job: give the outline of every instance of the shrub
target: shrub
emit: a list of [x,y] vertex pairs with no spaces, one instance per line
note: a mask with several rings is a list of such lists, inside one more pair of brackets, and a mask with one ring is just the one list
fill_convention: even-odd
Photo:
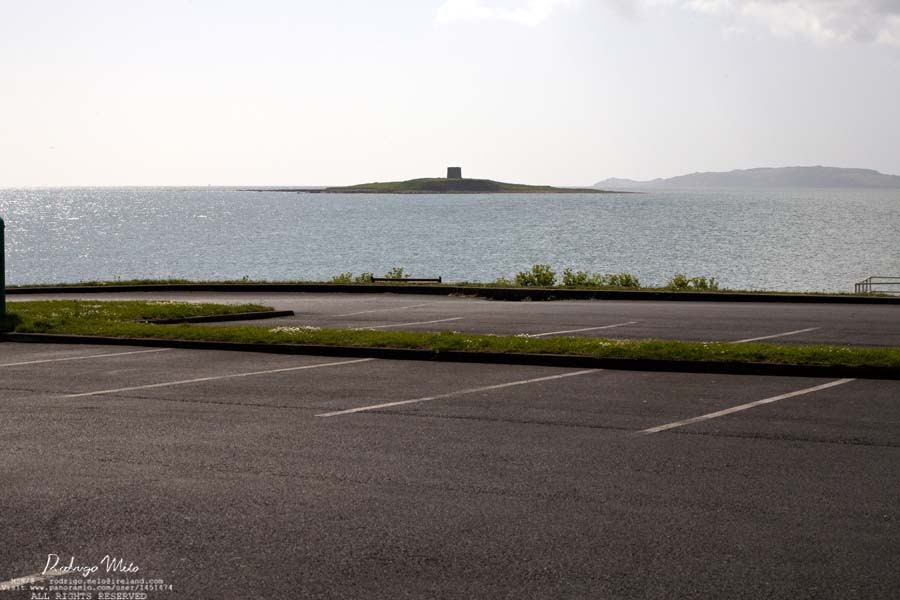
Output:
[[681,273],[677,273],[666,283],[665,288],[676,291],[716,291],[720,289],[719,284],[715,277],[693,277],[689,278],[685,275]]
[[715,277],[711,277],[708,279],[705,277],[700,277],[698,278],[694,278],[694,284],[696,289],[715,291],[719,290],[719,284]]
[[609,285],[613,287],[632,288],[640,288],[640,283],[638,278],[632,274],[625,272],[609,275]]
[[390,279],[404,279],[410,277],[405,271],[404,267],[394,267],[385,273],[384,277]]
[[364,272],[357,276],[353,280],[354,283],[362,284],[363,283],[372,283],[373,274],[369,272]]
[[556,273],[552,271],[549,265],[543,264],[536,264],[532,266],[530,271],[523,271],[516,274],[515,279],[516,284],[523,287],[551,287],[555,285],[556,279]]
[[666,283],[665,288],[673,290],[685,290],[689,289],[690,284],[690,280],[683,273],[677,273]]
[[345,273],[342,273],[331,278],[331,283],[342,284],[349,284],[353,282],[353,275],[350,271]]
[[636,288],[640,288],[640,283],[637,277],[629,273],[606,274],[596,273],[590,273],[583,271],[573,271],[570,269],[565,269],[563,275],[562,285],[568,287],[613,287]]
[[499,286],[506,287],[512,287],[516,286],[516,282],[508,278],[504,277],[500,277],[495,280],[494,284]]
[[562,285],[569,287],[587,287],[591,285],[591,279],[588,273],[584,271],[573,271],[567,267],[563,272],[562,281]]

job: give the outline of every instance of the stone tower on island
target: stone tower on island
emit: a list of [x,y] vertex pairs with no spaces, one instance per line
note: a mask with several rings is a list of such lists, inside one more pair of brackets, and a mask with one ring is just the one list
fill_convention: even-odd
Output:
[[447,179],[462,179],[462,172],[461,167],[447,167]]

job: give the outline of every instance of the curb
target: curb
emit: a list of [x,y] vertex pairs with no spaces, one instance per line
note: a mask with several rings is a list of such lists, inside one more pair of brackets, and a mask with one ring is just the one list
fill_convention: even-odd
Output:
[[186,317],[171,319],[145,320],[139,322],[149,324],[164,325],[186,323],[203,323],[222,322],[241,321],[258,320],[282,317],[294,316],[296,314],[291,310],[284,311],[262,311],[203,316]]
[[285,284],[271,283],[249,284],[207,284],[162,284],[107,286],[59,286],[7,288],[7,295],[26,294],[60,294],[188,291],[193,292],[295,292],[318,293],[390,293],[420,295],[448,295],[475,296],[504,301],[597,300],[670,301],[817,303],[900,305],[900,297],[876,297],[854,296],[748,293],[603,290],[552,288],[506,288],[455,286],[372,284],[359,285],[318,283],[304,284]]
[[497,353],[386,348],[289,344],[266,344],[189,340],[171,340],[151,338],[118,338],[112,337],[44,334],[0,333],[0,342],[113,345],[267,353],[289,355],[307,355],[398,360],[564,367],[568,368],[690,373],[862,379],[900,380],[900,369],[870,366],[830,366],[728,362],[606,358],[552,354]]

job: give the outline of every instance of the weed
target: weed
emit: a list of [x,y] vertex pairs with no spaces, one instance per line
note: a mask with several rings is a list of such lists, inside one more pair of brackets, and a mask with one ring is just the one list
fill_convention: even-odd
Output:
[[687,276],[681,273],[677,273],[665,284],[665,289],[677,291],[719,291],[719,284],[715,277],[706,278],[705,276],[688,278]]
[[556,274],[547,264],[536,264],[532,266],[530,271],[523,271],[516,274],[515,281],[518,286],[527,287],[553,287],[556,282]]
[[341,284],[349,284],[353,282],[353,276],[352,272],[347,272],[337,275],[333,276],[330,283]]
[[409,277],[404,268],[405,267],[394,267],[384,274],[384,278],[391,279],[405,279]]
[[629,273],[606,274],[596,273],[590,273],[583,271],[573,271],[567,268],[563,272],[562,284],[564,287],[583,288],[604,288],[608,287],[621,288],[639,288],[640,284],[637,277]]

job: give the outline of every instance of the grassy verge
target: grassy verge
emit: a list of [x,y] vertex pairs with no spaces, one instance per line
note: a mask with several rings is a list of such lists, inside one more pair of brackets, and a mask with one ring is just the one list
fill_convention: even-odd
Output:
[[260,326],[214,327],[189,324],[157,325],[135,322],[142,319],[196,316],[266,309],[255,305],[227,305],[129,301],[106,302],[84,301],[37,301],[13,303],[10,307],[15,312],[10,321],[14,331],[24,333],[47,333],[120,337],[286,344],[306,344],[343,346],[480,352],[557,354],[606,358],[742,362],[832,366],[873,366],[900,369],[900,348],[865,348],[834,346],[797,346],[754,344],[701,343],[651,340],[643,341],[621,341],[592,338],[543,338],[465,334],[455,332],[421,333],[354,330],[330,330],[306,327],[266,327]]
[[0,330],[36,333],[74,333],[74,330],[89,331],[105,326],[126,326],[131,322],[162,319],[177,319],[187,317],[221,315],[268,310],[272,308],[254,304],[232,305],[159,301],[105,301],[54,300],[50,301],[15,302],[8,304],[8,315],[0,323],[5,328]]

